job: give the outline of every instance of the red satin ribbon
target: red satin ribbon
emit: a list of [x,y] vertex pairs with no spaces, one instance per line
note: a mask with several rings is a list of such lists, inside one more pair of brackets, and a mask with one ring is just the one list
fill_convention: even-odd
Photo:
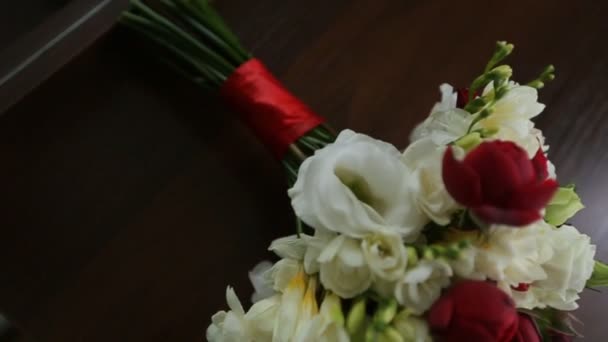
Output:
[[238,67],[222,86],[220,91],[226,102],[238,111],[242,120],[249,126],[266,147],[270,149],[276,158],[282,160],[289,146],[309,131],[326,120],[315,114],[303,103],[286,90],[282,85],[265,67],[258,59],[251,59]]

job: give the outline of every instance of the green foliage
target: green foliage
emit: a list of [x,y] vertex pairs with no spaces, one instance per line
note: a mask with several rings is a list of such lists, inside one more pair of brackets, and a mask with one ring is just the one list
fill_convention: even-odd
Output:
[[555,226],[559,226],[563,224],[580,210],[584,208],[580,198],[575,191],[575,186],[559,187],[558,189],[546,208],[544,219],[549,223]]
[[535,309],[531,310],[521,309],[520,311],[529,315],[534,321],[539,330],[543,342],[549,342],[553,341],[556,335],[563,335],[576,337],[581,335],[575,330],[573,323],[578,322],[570,312],[561,311],[551,308],[546,308],[544,309]]
[[603,287],[608,286],[608,265],[602,262],[596,260],[594,268],[592,275],[585,285],[588,287]]
[[198,0],[163,0],[159,9],[154,9],[140,0],[131,0],[131,7],[121,15],[120,21],[150,41],[163,48],[168,55],[165,59],[165,63],[182,75],[199,85],[207,89],[217,89],[236,68],[251,57],[240,44],[237,39],[227,27],[221,18],[206,1]]

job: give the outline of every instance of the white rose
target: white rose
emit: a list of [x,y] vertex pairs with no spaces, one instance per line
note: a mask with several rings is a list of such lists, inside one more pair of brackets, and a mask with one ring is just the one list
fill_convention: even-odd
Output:
[[452,275],[452,271],[448,264],[441,260],[422,260],[414,267],[406,272],[403,278],[397,282],[395,290],[395,297],[399,303],[410,309],[414,313],[420,315],[430,308],[435,301],[439,298],[442,289],[448,286]]
[[226,298],[228,306],[231,310],[227,312],[221,311],[212,316],[212,323],[208,328],[206,334],[207,340],[211,342],[228,342],[253,341],[248,323],[245,319],[245,312],[233,288],[228,287],[226,291]]
[[516,287],[521,283],[529,284],[535,281],[545,279],[547,275],[541,265],[551,258],[553,252],[546,244],[541,243],[547,236],[549,231],[547,226],[542,220],[528,226],[522,227],[514,227],[499,225],[494,225],[489,228],[487,235],[473,242],[476,248],[475,265],[475,271],[488,278],[506,286],[512,286]]
[[449,223],[452,215],[459,207],[452,197],[448,193],[444,185],[442,175],[442,163],[443,157],[446,147],[442,146],[438,147],[430,138],[423,138],[412,143],[405,151],[403,155],[403,161],[413,172],[413,176],[416,181],[412,183],[412,190],[415,195],[416,204],[420,211],[424,212],[431,220],[441,225],[445,225]]
[[532,283],[527,292],[511,291],[518,306],[530,309],[537,307],[543,308],[548,306],[561,310],[573,310],[579,307],[576,302],[579,298],[579,294],[585,287],[586,282],[591,276],[595,263],[594,258],[596,247],[590,243],[590,237],[580,233],[573,226],[563,225],[559,228],[548,227],[549,232],[542,241],[553,249],[552,257],[542,265],[547,276],[543,279]]
[[360,237],[382,230],[398,232],[411,239],[415,239],[426,222],[425,216],[417,210],[413,202],[410,186],[413,180],[408,169],[400,160],[400,154],[394,146],[348,130],[340,132],[336,142],[316,151],[314,155],[305,160],[299,170],[297,181],[288,192],[295,212],[302,220],[312,227],[341,233],[351,237]]
[[400,236],[396,234],[372,234],[363,238],[361,245],[366,262],[373,274],[380,278],[391,281],[395,281],[403,276],[407,263],[407,252]]
[[352,298],[368,289],[372,281],[372,275],[370,269],[366,263],[360,241],[342,235],[338,235],[329,243],[319,256],[318,261],[320,265],[320,278],[321,282],[325,288],[331,290],[342,298]]
[[[497,101],[494,106],[494,110],[491,115],[479,122],[476,127],[487,129],[498,129],[498,133],[492,137],[498,139],[512,141],[527,151],[529,156],[532,158],[539,148],[543,147],[539,138],[538,130],[534,129],[534,123],[530,120],[541,113],[546,106],[538,102],[538,93],[536,89],[528,86],[523,86],[512,83],[509,90],[504,97]],[[484,91],[484,95],[494,90],[491,82]]]

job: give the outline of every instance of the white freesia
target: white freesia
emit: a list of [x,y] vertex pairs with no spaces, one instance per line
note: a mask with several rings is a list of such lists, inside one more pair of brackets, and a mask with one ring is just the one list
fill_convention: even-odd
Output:
[[444,146],[456,140],[465,135],[472,122],[473,118],[470,114],[462,109],[456,108],[457,98],[457,94],[453,91],[453,87],[448,84],[441,84],[440,89],[442,96],[441,102],[438,103],[433,107],[429,116],[413,130],[410,136],[410,143],[425,138],[429,138],[436,146]]
[[282,297],[279,293],[268,298],[259,301],[254,304],[245,315],[245,320],[247,324],[250,336],[253,341],[271,341],[272,339],[274,328],[274,323],[277,318],[278,310],[280,306]]
[[289,236],[283,237],[273,240],[268,250],[273,252],[277,255],[282,258],[287,258],[297,260],[302,260],[306,251],[306,245],[305,241],[301,238],[294,234]]
[[319,314],[312,319],[304,322],[301,328],[296,334],[294,338],[294,342],[348,342],[350,339],[344,327],[344,320],[339,297],[332,293],[328,293],[321,304]]
[[[514,142],[527,151],[531,158],[540,147],[545,150],[549,147],[544,145],[544,138],[541,131],[535,128],[531,119],[541,113],[545,106],[538,102],[538,94],[536,89],[528,86],[522,86],[511,82],[509,90],[504,97],[497,101],[493,107],[492,114],[475,125],[474,129],[484,129],[497,132],[490,138],[510,141]],[[412,142],[429,137],[437,146],[442,146],[454,141],[465,135],[473,120],[474,116],[463,110],[456,107],[457,95],[450,85],[444,84],[440,87],[442,95],[442,100],[434,106],[429,117],[415,128],[410,137],[410,141]],[[493,83],[489,83],[482,95],[486,95],[493,91]]]
[[418,140],[409,145],[403,155],[403,161],[413,172],[413,178],[416,180],[412,184],[415,202],[419,210],[423,212],[433,221],[439,224],[444,225],[449,224],[452,214],[460,208],[447,191],[442,180],[442,161],[446,146],[437,146],[429,136]]
[[425,320],[415,316],[412,316],[406,309],[396,315],[392,323],[403,339],[404,342],[431,342],[432,340],[428,325]]
[[396,234],[382,234],[378,233],[369,235],[363,238],[361,244],[362,249],[365,260],[374,275],[379,278],[391,281],[395,281],[403,276],[407,263],[407,252],[400,236]]
[[559,228],[549,227],[543,243],[553,250],[552,257],[541,265],[547,276],[543,279],[532,283],[528,291],[522,292],[512,290],[511,293],[519,307],[531,309],[537,307],[543,308],[548,306],[561,310],[573,310],[578,308],[579,293],[585,288],[586,281],[591,277],[595,263],[594,258],[596,247],[590,243],[590,237],[580,233],[575,227],[563,225]]
[[[479,122],[476,127],[498,131],[492,138],[497,139],[506,140],[514,142],[527,151],[529,156],[532,158],[539,148],[543,147],[539,130],[534,129],[534,123],[530,120],[544,111],[545,105],[538,102],[538,93],[536,89],[528,86],[524,86],[511,83],[509,90],[504,97],[497,101],[493,108],[492,114],[485,119]],[[493,85],[491,82],[484,91],[484,95],[493,91]]]
[[304,316],[311,316],[316,313],[316,299],[307,292],[309,278],[302,269],[290,279],[290,280],[283,293],[280,306],[278,310],[273,330],[273,342],[277,342],[290,341],[296,332],[301,320],[305,318]]
[[211,342],[230,342],[253,341],[250,329],[248,323],[245,318],[245,312],[233,288],[228,287],[226,291],[226,297],[227,303],[230,309],[228,312],[220,311],[212,316],[212,323],[208,328],[206,334],[207,340]]
[[523,283],[527,284],[547,278],[547,274],[541,265],[552,257],[553,251],[544,241],[548,236],[550,228],[542,220],[528,226],[522,227],[514,227],[499,225],[494,225],[490,227],[487,234],[474,242],[476,250],[475,263],[475,271],[487,278],[498,282],[501,287],[515,287]]
[[342,298],[352,298],[368,289],[372,282],[372,273],[365,260],[360,241],[343,235],[337,235],[325,248],[320,255],[318,259],[320,266],[320,279],[323,286],[327,289],[331,290]]
[[473,247],[469,246],[460,250],[458,257],[455,259],[449,259],[448,262],[455,276],[465,279],[484,280],[485,276],[476,271],[475,266],[477,253],[477,249]]
[[439,260],[422,260],[414,267],[406,272],[403,278],[397,282],[395,289],[395,297],[399,303],[405,306],[416,314],[422,314],[431,307],[432,304],[439,298],[442,289],[448,286],[452,275],[452,271],[450,267],[445,261]]
[[254,292],[251,299],[254,304],[259,301],[270,297],[275,294],[275,290],[273,288],[273,283],[272,279],[271,272],[273,265],[270,261],[262,261],[255,266],[249,273],[249,278],[254,288]]
[[318,259],[322,252],[327,246],[337,235],[336,233],[320,228],[315,230],[314,236],[302,235],[307,247],[304,257],[303,264],[304,262],[304,267],[307,273],[310,274],[318,273],[320,271],[320,267]]
[[303,266],[301,262],[297,260],[291,259],[280,259],[269,271],[269,278],[271,279],[274,290],[280,292],[284,292],[294,277],[303,270]]
[[350,237],[361,237],[381,230],[397,232],[412,240],[417,237],[426,220],[424,215],[418,211],[413,202],[410,186],[413,180],[408,169],[400,160],[400,153],[395,147],[389,144],[349,130],[343,130],[337,138],[336,142],[316,151],[314,155],[305,160],[299,170],[297,181],[288,193],[291,198],[293,207],[297,215],[310,226],[317,229],[324,229],[344,234]]

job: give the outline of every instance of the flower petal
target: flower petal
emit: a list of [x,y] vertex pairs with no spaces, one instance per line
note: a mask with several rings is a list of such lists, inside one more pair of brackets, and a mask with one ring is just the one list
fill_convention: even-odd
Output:
[[549,202],[557,190],[558,184],[556,180],[552,179],[546,179],[543,183],[522,187],[512,194],[508,207],[516,209],[539,210],[545,207]]
[[[526,153],[514,144],[509,142],[494,141],[481,144],[469,153],[464,160],[464,164],[475,170],[479,177],[481,185],[484,203],[502,204],[507,200],[510,193],[524,183],[523,175],[527,179],[533,177],[533,171]],[[522,154],[524,159],[517,155]],[[523,168],[520,164],[524,164]]]
[[475,171],[463,163],[455,159],[452,148],[450,146],[446,151],[443,158],[442,178],[446,188],[450,195],[459,203],[466,206],[475,206],[481,204],[481,186],[479,178]]
[[490,224],[502,224],[519,227],[527,225],[540,219],[541,216],[538,210],[530,210],[508,209],[499,208],[487,205],[476,207],[471,210],[473,214],[484,222]]
[[540,181],[544,180],[549,177],[548,166],[548,160],[546,156],[540,147],[532,160],[532,164],[534,168],[537,180]]

